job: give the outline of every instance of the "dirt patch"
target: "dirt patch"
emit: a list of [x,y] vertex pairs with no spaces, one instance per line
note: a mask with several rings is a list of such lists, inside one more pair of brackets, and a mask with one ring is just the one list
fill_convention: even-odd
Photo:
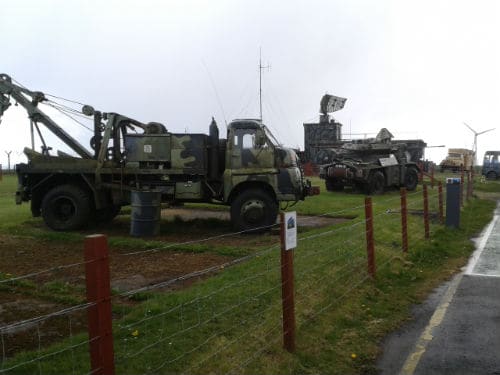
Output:
[[[20,236],[0,235],[0,273],[3,278],[34,273],[60,266],[72,265],[28,278],[8,285],[0,283],[0,326],[6,325],[44,315],[75,305],[57,297],[64,296],[64,288],[69,285],[72,289],[67,292],[74,299],[85,301],[85,271],[83,261],[83,242],[49,241]],[[177,252],[174,247],[165,250],[126,255],[134,251],[129,247],[110,247],[111,286],[115,291],[124,292],[174,279],[187,274],[223,264],[235,258],[212,253]],[[249,251],[279,243],[279,234],[277,230],[262,234],[242,235],[232,234],[228,211],[181,208],[162,209],[162,230],[159,236],[151,239],[166,244],[187,242],[211,237],[210,244],[217,246],[243,247]],[[39,344],[44,346],[85,330],[87,326],[86,309],[24,325],[3,333],[5,355],[9,357],[22,350],[36,349]],[[90,229],[83,234],[99,232],[112,236],[129,237],[130,216],[120,214],[117,219],[105,227]],[[317,216],[298,216],[299,227],[313,228],[337,224],[351,219]],[[169,290],[186,287],[201,278],[197,277],[167,286]],[[63,291],[61,295],[46,286],[55,281]],[[116,298],[113,303],[128,304],[137,302]],[[210,273],[201,277],[211,277]]]
[[[111,248],[110,253],[111,283],[112,288],[120,292],[134,290],[141,287],[172,279],[188,273],[225,263],[232,258],[208,253],[183,253],[166,251],[126,256],[122,255],[124,250]],[[28,278],[29,284],[23,281],[0,285],[3,289],[0,293],[0,327],[13,323],[46,315],[74,305],[70,303],[57,303],[57,292],[52,296],[46,286],[55,281],[64,287],[69,284],[74,288],[70,293],[73,298],[85,300],[85,266],[81,264]],[[29,238],[0,235],[0,270],[4,277],[34,273],[60,265],[83,263],[83,244],[64,244],[34,240]],[[37,349],[39,344],[44,347],[77,333],[85,331],[87,326],[87,310],[83,309],[75,312],[45,319],[37,323],[23,325],[2,334],[5,354],[8,358],[19,351]],[[184,287],[193,283],[196,279],[173,285],[170,289]],[[134,302],[119,297],[112,303],[129,304]]]
[[[56,316],[37,322],[29,322],[12,328],[2,333],[2,350],[6,357],[10,357],[19,352],[46,346],[54,342],[58,341],[85,330],[87,326],[87,314],[86,310],[80,310],[61,316]],[[63,309],[63,305],[43,300],[0,291],[0,326],[31,319]]]
[[[129,286],[133,288],[177,277],[181,275],[227,262],[231,258],[215,254],[205,253],[190,253],[170,251],[162,251],[124,256],[129,250],[110,248],[110,263],[112,283],[127,278],[131,278]],[[35,241],[29,238],[0,235],[0,256],[1,262],[0,271],[5,274],[22,275],[32,273],[62,265],[78,264],[83,262],[83,244],[62,244],[51,242]],[[80,264],[30,278],[29,280],[43,283],[55,278],[64,282],[74,283],[84,285],[84,265]]]

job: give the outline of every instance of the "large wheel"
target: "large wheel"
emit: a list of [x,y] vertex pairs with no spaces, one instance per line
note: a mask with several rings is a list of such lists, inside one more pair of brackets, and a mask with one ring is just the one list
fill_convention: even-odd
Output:
[[383,193],[384,192],[385,182],[385,178],[382,172],[380,171],[373,171],[370,176],[367,187],[367,193],[369,194],[378,195]]
[[74,185],[61,185],[50,190],[43,199],[41,208],[42,210],[42,216],[47,226],[57,231],[65,231],[78,229],[87,224],[91,215],[91,205],[90,198],[87,192]]
[[326,179],[325,182],[325,186],[327,191],[343,191],[344,189],[344,185],[341,183],[334,181],[336,180],[330,179]]
[[496,180],[497,176],[496,172],[492,171],[489,171],[486,176],[487,179],[490,180]]
[[239,231],[244,231],[261,232],[269,229],[275,223],[278,212],[278,204],[269,194],[264,191],[253,189],[242,191],[234,200],[231,205],[231,220],[235,229]]
[[418,173],[416,169],[414,168],[408,168],[406,171],[404,182],[405,188],[409,191],[414,191],[416,188],[418,184]]

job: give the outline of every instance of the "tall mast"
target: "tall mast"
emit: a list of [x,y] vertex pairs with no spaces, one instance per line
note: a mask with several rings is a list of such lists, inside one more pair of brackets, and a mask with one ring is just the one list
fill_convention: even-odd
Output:
[[262,123],[262,71],[261,52],[261,48],[259,51],[259,97],[260,115],[260,119]]
[[259,50],[259,97],[260,117],[260,121],[262,122],[263,117],[262,114],[262,70],[270,67],[268,66],[270,65],[264,66],[262,66],[261,55],[261,47]]

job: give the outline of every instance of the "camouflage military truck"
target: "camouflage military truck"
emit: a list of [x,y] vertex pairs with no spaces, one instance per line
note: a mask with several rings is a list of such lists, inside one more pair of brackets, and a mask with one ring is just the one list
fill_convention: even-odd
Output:
[[[42,152],[24,149],[29,162],[16,165],[19,183],[16,199],[17,204],[30,201],[33,216],[40,216],[51,229],[62,231],[78,229],[93,221],[108,221],[114,218],[122,206],[130,204],[132,191],[159,191],[163,202],[202,202],[229,205],[232,223],[237,230],[250,230],[275,224],[280,202],[295,202],[303,199],[312,192],[309,180],[305,180],[295,151],[281,147],[261,121],[252,119],[234,120],[227,127],[227,139],[220,139],[217,123],[213,119],[208,134],[172,134],[161,123],[143,123],[117,113],[103,113],[85,105],[80,114],[93,119],[94,126],[90,152],[41,110],[37,104],[49,101],[44,93],[32,91],[14,84],[9,76],[2,74],[0,78],[0,117],[13,100],[25,108],[42,142]],[[39,124],[43,124],[79,156],[72,156],[62,152],[52,156],[39,130]]]
[[418,167],[416,163],[410,161],[411,156],[405,143],[393,143],[391,140],[393,135],[383,127],[375,139],[360,140],[356,142],[344,143],[341,148],[336,148],[336,155],[331,163],[320,166],[320,178],[324,179],[327,191],[342,191],[346,185],[369,194],[382,194],[385,188],[392,187],[405,187],[411,191],[416,189],[418,182]]
[[474,160],[474,153],[472,150],[460,148],[450,148],[446,157],[440,164],[440,168],[441,172],[448,170],[454,172],[460,171],[462,168],[467,171],[469,171],[472,169]]

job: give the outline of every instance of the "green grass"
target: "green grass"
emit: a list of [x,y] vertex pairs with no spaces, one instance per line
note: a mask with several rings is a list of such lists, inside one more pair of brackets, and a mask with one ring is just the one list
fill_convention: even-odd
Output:
[[[143,294],[139,300],[145,299],[140,305],[124,308],[124,317],[114,322],[114,332],[117,373],[224,373],[229,371],[238,373],[301,374],[325,373],[340,374],[372,373],[380,342],[385,334],[395,329],[408,318],[410,306],[422,300],[430,290],[459,270],[465,263],[473,248],[470,238],[479,232],[491,218],[495,203],[490,200],[471,199],[464,208],[461,217],[461,229],[445,229],[435,221],[431,222],[431,240],[424,240],[422,215],[409,215],[409,254],[401,253],[399,203],[399,192],[395,191],[373,198],[376,248],[377,276],[374,281],[366,275],[364,232],[364,195],[333,193],[323,190],[322,194],[293,206],[299,213],[316,214],[330,213],[335,216],[356,216],[353,220],[338,226],[314,229],[301,233],[298,248],[294,251],[296,299],[296,353],[290,354],[281,349],[281,314],[279,250],[264,251],[250,261],[224,270],[183,290],[163,293]],[[41,354],[49,356],[41,362],[35,361],[15,369],[11,373],[80,373],[89,371],[86,336],[82,333],[39,352],[23,353],[4,363],[4,368],[35,359]],[[408,195],[409,207],[417,212],[422,210],[422,194],[420,186],[418,191]],[[431,211],[437,211],[436,189],[429,189]],[[82,346],[51,355],[82,341]],[[64,291],[64,285],[48,286],[56,291]],[[156,246],[153,241],[143,246]]]

